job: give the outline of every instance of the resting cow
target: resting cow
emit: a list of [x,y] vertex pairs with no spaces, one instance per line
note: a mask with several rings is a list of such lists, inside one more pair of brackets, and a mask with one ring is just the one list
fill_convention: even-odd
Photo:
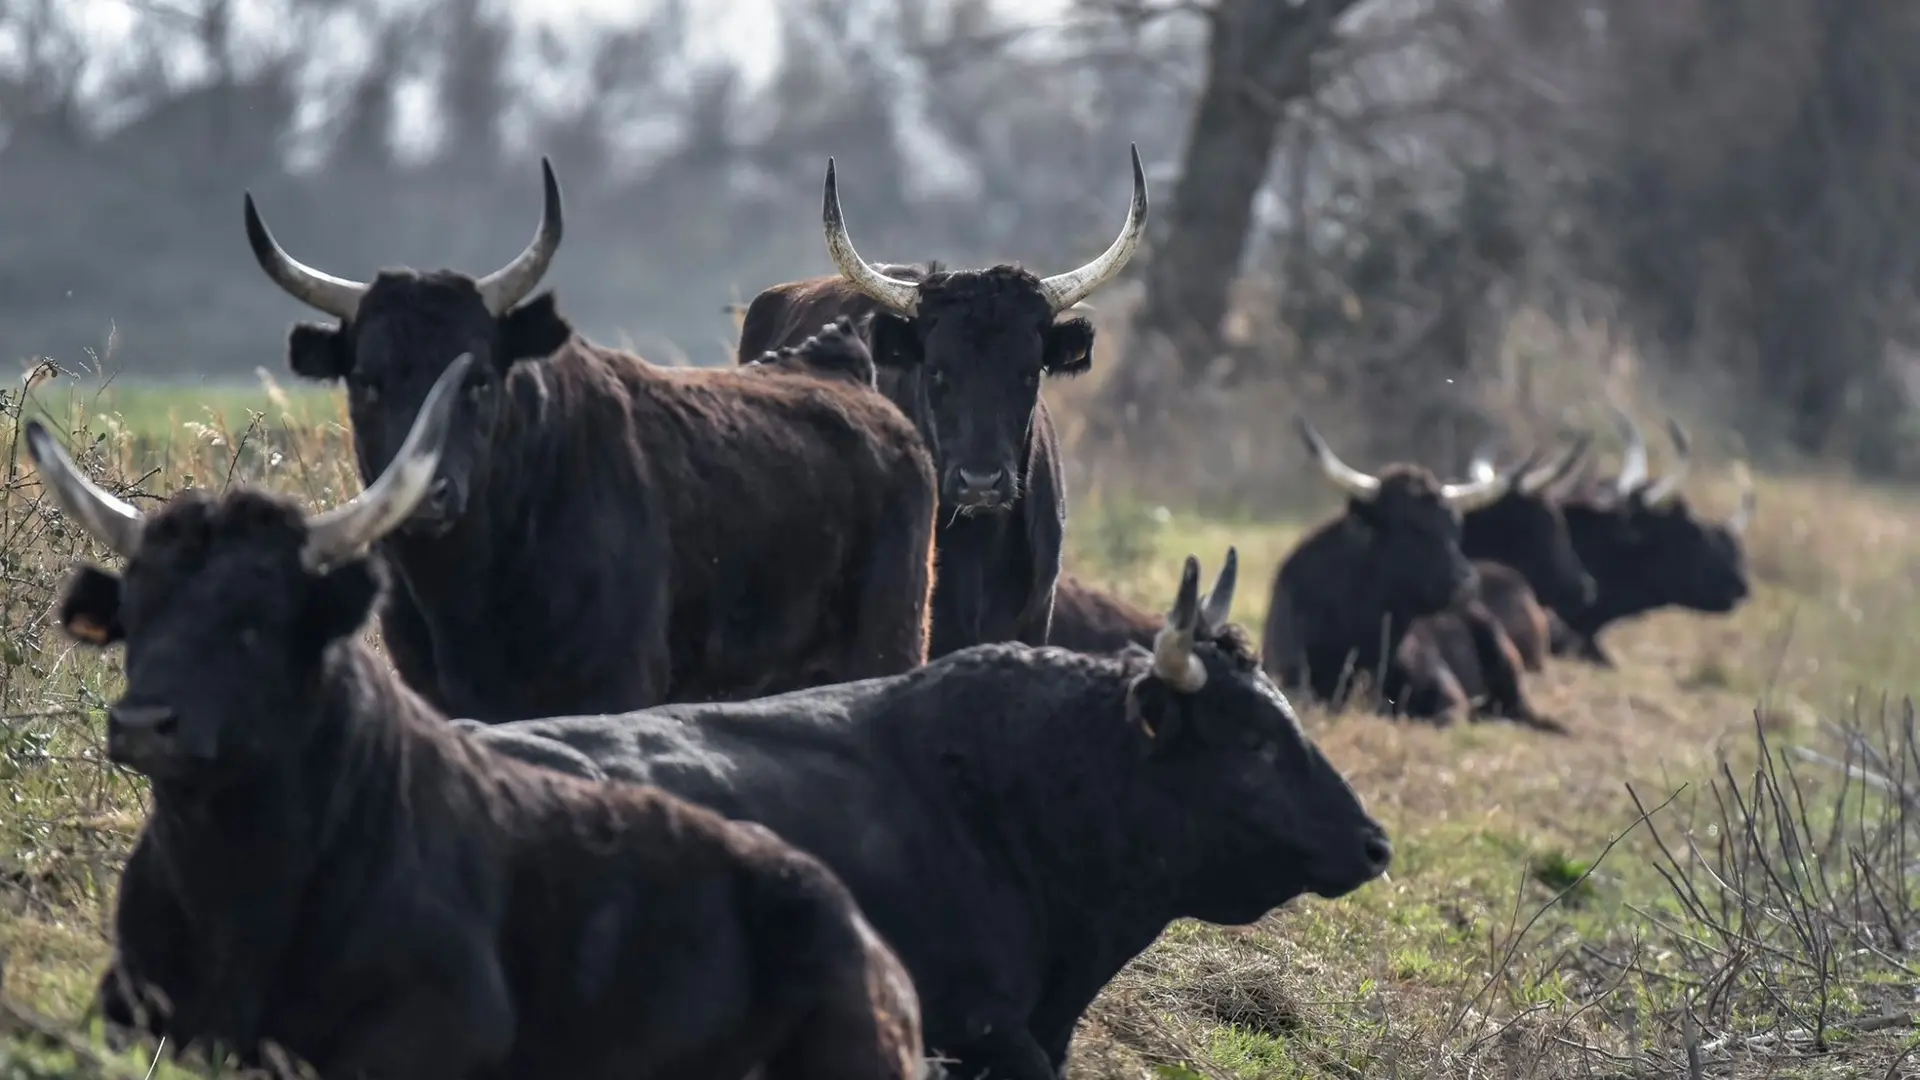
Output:
[[[1415,619],[1393,658],[1407,684],[1408,714],[1427,717],[1502,716],[1542,730],[1563,731],[1559,723],[1537,712],[1523,693],[1521,671],[1542,671],[1548,643],[1547,615],[1536,596],[1549,596],[1562,603],[1585,603],[1595,587],[1574,551],[1559,506],[1547,493],[1567,476],[1586,450],[1589,440],[1582,437],[1552,462],[1535,466],[1538,453],[1502,479],[1501,494],[1494,501],[1463,515],[1460,548],[1473,562],[1477,579],[1469,595],[1442,612]],[[1476,480],[1492,480],[1500,475],[1484,454],[1476,454],[1469,475]]]
[[1561,501],[1573,547],[1597,584],[1594,597],[1585,605],[1550,604],[1556,617],[1553,651],[1608,667],[1613,665],[1596,638],[1612,622],[1671,606],[1717,615],[1731,612],[1750,595],[1742,538],[1753,516],[1754,494],[1748,489],[1737,512],[1723,525],[1705,521],[1694,515],[1680,489],[1691,464],[1691,442],[1684,428],[1669,420],[1669,431],[1677,450],[1678,467],[1657,481],[1649,475],[1646,441],[1631,416],[1616,409],[1627,442],[1622,470],[1612,484],[1590,486]]
[[791,688],[903,671],[926,659],[935,495],[930,457],[913,426],[881,396],[848,380],[774,378],[739,370],[661,368],[580,338],[546,291],[528,300],[562,238],[562,199],[551,169],[543,163],[546,204],[534,241],[505,268],[477,279],[451,272],[383,271],[370,283],[346,281],[302,265],[281,250],[247,198],[245,223],[254,254],[267,275],[295,298],[340,320],[337,328],[301,323],[290,331],[290,366],[305,378],[346,382],[358,466],[364,481],[383,470],[427,390],[457,352],[475,354],[440,474],[420,508],[380,545],[399,580],[382,613],[382,637],[406,681],[444,711],[488,721],[638,708],[666,701],[742,699]]
[[1301,730],[1291,709],[1258,667],[1241,629],[1228,623],[1237,562],[1232,553],[1204,602],[1193,558],[1153,649],[1101,657],[1005,642],[960,650],[907,674],[732,704],[666,706],[635,715],[526,721],[477,731],[500,750],[555,767],[653,784],[736,819],[760,822],[831,866],[911,972],[920,998],[928,1051],[953,1060],[949,1076],[1057,1080],[1077,1021],[1105,984],[1177,917],[1244,925],[1306,891],[1337,898],[1384,872],[1392,853],[1387,839],[1341,776]]
[[1133,154],[1134,197],[1122,232],[1105,253],[1076,270],[1044,279],[1012,265],[950,272],[936,265],[870,265],[858,255],[849,238],[838,200],[833,162],[829,160],[822,208],[828,249],[840,274],[774,285],[756,296],[746,311],[737,351],[740,364],[807,336],[824,322],[847,315],[862,329],[880,373],[879,386],[915,423],[930,446],[940,481],[940,525],[936,537],[939,572],[934,587],[930,657],[993,640],[1047,643],[1065,528],[1066,503],[1059,442],[1039,389],[1044,376],[1079,374],[1089,369],[1095,331],[1083,316],[1055,321],[1121,271],[1143,237],[1148,203],[1144,173],[1136,150]]
[[42,479],[69,515],[128,563],[122,576],[87,565],[65,591],[61,621],[78,640],[101,646],[125,640],[127,691],[108,711],[107,756],[151,779],[152,809],[120,881],[114,958],[100,985],[98,1008],[116,1029],[166,1037],[172,1046],[226,1047],[255,1062],[276,1046],[330,1078],[389,1080],[547,1075],[582,1080],[656,1076],[737,1080],[755,1069],[765,1078],[904,1080],[922,1073],[917,1008],[909,977],[829,870],[760,827],[737,824],[651,788],[593,783],[492,754],[400,683],[360,639],[384,577],[359,551],[406,518],[431,487],[469,360],[447,366],[387,469],[355,500],[310,519],[284,499],[253,491],[184,493],[150,519],[90,484],[38,422],[26,434]]
[[1161,623],[1147,612],[1123,599],[1082,580],[1071,572],[1063,571],[1057,584],[1054,617],[1048,643],[1093,654],[1118,652],[1133,644],[1148,648]]
[[[1263,643],[1263,664],[1281,687],[1337,707],[1348,699],[1356,672],[1373,675],[1382,707],[1403,712],[1408,704],[1405,668],[1393,662],[1414,620],[1437,613],[1470,596],[1477,580],[1474,568],[1460,549],[1461,514],[1493,503],[1507,492],[1510,481],[1498,475],[1459,484],[1444,484],[1418,465],[1391,465],[1376,476],[1355,470],[1339,459],[1308,421],[1297,420],[1304,442],[1323,475],[1348,496],[1345,513],[1311,532],[1280,565],[1275,575]],[[1488,655],[1488,669],[1498,668],[1498,656]],[[1517,696],[1518,674],[1512,671],[1513,691]]]

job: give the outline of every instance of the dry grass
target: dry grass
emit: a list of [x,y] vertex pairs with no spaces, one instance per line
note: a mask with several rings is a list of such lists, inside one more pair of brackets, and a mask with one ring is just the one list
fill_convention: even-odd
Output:
[[[1537,700],[1574,730],[1561,740],[1498,724],[1439,731],[1357,715],[1308,717],[1319,739],[1392,832],[1398,853],[1392,875],[1335,904],[1307,899],[1244,929],[1178,923],[1102,995],[1075,1044],[1074,1077],[1488,1076],[1896,1076],[1908,1045],[1916,981],[1906,943],[1920,927],[1908,867],[1916,858],[1920,779],[1906,712],[1879,700],[1916,686],[1914,576],[1920,544],[1907,530],[1920,501],[1823,477],[1762,477],[1750,548],[1758,595],[1727,619],[1664,613],[1611,632],[1616,672],[1558,665],[1535,681]],[[0,440],[8,471],[0,522],[0,959],[0,1077],[130,1074],[142,1063],[98,1056],[74,1024],[105,955],[115,873],[143,813],[141,783],[101,762],[100,709],[117,691],[118,655],[74,650],[49,623],[56,592],[74,560],[94,553],[46,510],[16,442],[17,393],[8,389]],[[329,505],[357,486],[342,429],[282,403],[188,427],[138,429],[70,400],[54,418],[89,469],[158,497],[186,483],[257,482]],[[1170,600],[1181,555],[1197,553],[1211,574],[1227,544],[1238,544],[1246,567],[1237,617],[1258,629],[1272,567],[1331,498],[1301,520],[1220,522],[1131,502],[1106,487],[1075,502],[1070,565],[1152,609]],[[1689,488],[1696,503],[1720,513],[1735,505],[1733,478],[1705,470]],[[1864,788],[1838,763],[1850,761],[1870,774]]]

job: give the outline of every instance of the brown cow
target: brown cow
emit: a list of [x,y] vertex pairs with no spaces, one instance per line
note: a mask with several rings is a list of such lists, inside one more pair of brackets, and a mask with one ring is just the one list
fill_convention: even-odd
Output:
[[1162,624],[1161,620],[1121,598],[1081,580],[1070,572],[1062,571],[1056,588],[1054,618],[1047,643],[1092,654],[1114,653],[1134,645],[1149,649]]
[[663,368],[580,338],[547,291],[529,298],[561,243],[562,202],[552,170],[543,163],[545,208],[533,242],[506,267],[478,278],[449,272],[384,271],[365,284],[305,267],[281,249],[247,198],[247,234],[260,267],[283,291],[338,320],[335,326],[298,323],[289,334],[289,363],[302,377],[345,384],[362,481],[382,471],[434,380],[463,348],[476,355],[440,476],[419,509],[381,544],[398,581],[382,613],[383,638],[399,672],[435,706],[456,715],[488,721],[634,709],[665,702],[746,699],[806,685],[901,672],[926,660],[936,499],[930,455],[913,425],[884,397],[847,379],[768,378],[756,370]]

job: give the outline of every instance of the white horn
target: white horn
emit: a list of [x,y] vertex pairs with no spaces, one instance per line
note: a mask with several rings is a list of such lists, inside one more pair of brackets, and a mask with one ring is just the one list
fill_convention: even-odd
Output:
[[1194,654],[1195,631],[1200,614],[1198,590],[1199,565],[1196,557],[1189,555],[1185,564],[1182,581],[1174,606],[1154,640],[1154,672],[1164,682],[1178,691],[1193,693],[1203,688],[1207,677],[1204,665]]
[[244,195],[245,224],[249,243],[256,260],[267,276],[291,296],[317,310],[344,320],[352,318],[368,286],[364,283],[334,276],[301,263],[285,252],[265,225],[249,192]]
[[112,552],[130,560],[138,553],[142,535],[142,514],[131,505],[104,492],[78,469],[62,447],[38,421],[29,420],[25,429],[28,451],[49,490],[65,512]]
[[1690,471],[1692,462],[1692,449],[1690,436],[1684,427],[1675,420],[1668,418],[1668,431],[1675,448],[1676,456],[1675,464],[1669,472],[1649,488],[1643,498],[1647,506],[1658,506],[1664,504],[1679,491]]
[[1305,443],[1323,472],[1332,483],[1355,499],[1370,501],[1378,495],[1380,488],[1379,478],[1350,467],[1338,458],[1322,437],[1304,417],[1296,415],[1296,422]]
[[302,553],[303,565],[316,570],[368,547],[407,519],[429,490],[437,472],[459,389],[472,362],[472,354],[465,352],[453,361],[430,389],[405,440],[385,470],[366,489],[346,503],[307,519],[308,538]]
[[1736,537],[1743,536],[1750,526],[1756,507],[1756,493],[1751,486],[1743,491],[1739,508],[1728,520],[1727,527]]
[[1587,453],[1593,436],[1583,431],[1557,459],[1526,472],[1519,482],[1519,489],[1526,495],[1538,495],[1568,475]]
[[1623,497],[1630,495],[1647,481],[1648,475],[1648,459],[1645,441],[1637,423],[1626,411],[1614,404],[1613,410],[1616,414],[1625,442],[1622,467],[1616,481],[1616,493]]
[[834,158],[829,157],[823,197],[823,223],[829,255],[842,276],[859,291],[884,305],[894,313],[911,319],[916,313],[919,293],[917,284],[889,277],[876,270],[857,253],[848,234],[838,199]]
[[1044,279],[1040,286],[1055,313],[1074,307],[1123,270],[1144,238],[1148,199],[1143,167],[1136,146],[1130,146],[1134,189],[1128,215],[1119,235],[1105,252],[1078,269]]
[[1463,483],[1442,485],[1440,491],[1441,498],[1455,511],[1464,514],[1491,504],[1503,496],[1508,486],[1508,476],[1495,474]]
[[539,284],[556,254],[564,233],[564,216],[560,189],[549,159],[543,156],[541,161],[544,192],[542,215],[533,238],[525,249],[504,267],[478,280],[476,284],[489,313],[497,317],[505,313],[531,293]]
[[1214,585],[1201,605],[1198,627],[1209,634],[1217,632],[1228,624],[1230,617],[1237,581],[1237,549],[1231,545],[1226,554],[1224,563]]

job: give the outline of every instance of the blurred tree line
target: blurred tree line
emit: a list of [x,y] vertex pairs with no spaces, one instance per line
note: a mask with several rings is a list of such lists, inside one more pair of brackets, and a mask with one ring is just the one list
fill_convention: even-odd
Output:
[[[657,0],[630,26],[554,28],[472,0],[0,0],[0,315],[0,339],[15,356],[85,357],[127,374],[281,371],[285,324],[304,315],[253,267],[239,218],[244,188],[297,258],[352,277],[397,264],[490,270],[524,245],[538,215],[538,155],[551,154],[567,194],[569,236],[549,280],[589,335],[667,360],[722,361],[734,334],[721,306],[775,282],[828,270],[817,217],[825,157],[835,155],[853,237],[870,260],[1020,261],[1046,274],[1080,263],[1107,244],[1125,211],[1127,142],[1139,143],[1154,188],[1150,245],[1121,285],[1093,302],[1133,313],[1124,362],[1100,384],[1109,435],[1260,384],[1365,403],[1383,452],[1431,444],[1490,381],[1517,378],[1501,332],[1524,309],[1631,344],[1661,385],[1693,388],[1754,441],[1843,457],[1872,472],[1920,470],[1912,419],[1920,375],[1915,212],[1920,183],[1920,6],[1901,0],[1079,0],[1044,14],[987,0],[793,0],[778,7],[778,56],[693,60],[695,0]],[[85,13],[127,3],[136,31],[106,43]]]

